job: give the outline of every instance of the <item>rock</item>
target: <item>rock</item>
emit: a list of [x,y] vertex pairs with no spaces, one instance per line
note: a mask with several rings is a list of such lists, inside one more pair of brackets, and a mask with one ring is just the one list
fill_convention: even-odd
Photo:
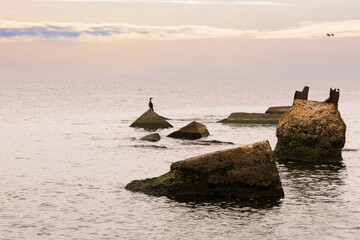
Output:
[[130,127],[135,127],[149,129],[169,128],[174,127],[163,118],[165,117],[160,116],[154,111],[150,109],[147,111],[137,119],[136,120],[136,121],[131,124]]
[[357,149],[344,148],[342,151],[347,152],[356,152],[359,150]]
[[273,124],[273,125],[277,124],[282,114],[278,114],[258,113],[252,113],[238,112],[236,113],[231,113],[231,115],[227,118],[220,121],[218,122],[225,123],[248,124]]
[[213,144],[216,145],[222,145],[226,144],[230,145],[234,145],[234,143],[232,142],[226,142],[215,140],[199,140],[195,141],[188,141],[181,143],[184,145],[199,145],[208,146]]
[[210,144],[208,145],[213,144],[218,144],[220,145],[225,144],[234,145],[234,143],[232,142],[228,142],[216,140],[200,140],[197,142],[203,143]]
[[341,153],[345,143],[345,138],[346,126],[337,108],[337,104],[328,102],[320,102],[296,99],[295,98],[293,107],[286,113],[282,116],[277,127],[276,133],[278,140],[274,153],[276,159],[283,160],[313,161],[328,162],[341,161],[342,157]]
[[265,113],[272,114],[283,114],[288,111],[290,111],[288,110],[292,107],[290,106],[275,106],[273,107],[269,107],[266,111]]
[[272,125],[278,124],[279,118],[280,120],[281,115],[288,111],[291,107],[292,106],[277,106],[273,107],[269,107],[266,111],[265,113],[249,113],[241,112],[231,113],[229,117],[218,122],[225,123],[248,124],[274,124]]
[[156,142],[160,140],[161,138],[159,134],[157,133],[153,133],[155,134],[150,134],[145,136],[139,139],[141,140],[153,142]]
[[158,196],[166,196],[172,198],[192,198],[200,197],[223,198],[243,198],[247,199],[260,198],[282,198],[284,194],[276,164],[273,158],[272,150],[268,141],[263,141],[257,143],[202,155],[177,162],[171,164],[170,171],[167,173],[158,177],[132,181],[125,188],[128,190]]
[[191,122],[191,123],[180,129],[179,130],[172,133],[167,136],[168,137],[183,139],[188,139],[192,140],[199,139],[199,138],[206,137],[210,135],[205,125],[202,124],[195,121]]
[[134,145],[131,147],[138,148],[145,148],[160,149],[167,149],[167,147],[165,146],[149,145]]

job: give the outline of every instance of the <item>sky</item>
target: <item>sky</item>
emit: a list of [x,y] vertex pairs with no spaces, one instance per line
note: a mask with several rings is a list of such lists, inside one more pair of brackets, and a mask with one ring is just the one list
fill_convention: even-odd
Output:
[[[208,0],[22,0],[0,0],[0,71],[4,74],[84,74],[113,75],[137,77],[212,77],[295,78],[329,78],[356,79],[360,73],[358,65],[360,58],[360,1],[355,0]],[[328,32],[335,36],[327,36]]]

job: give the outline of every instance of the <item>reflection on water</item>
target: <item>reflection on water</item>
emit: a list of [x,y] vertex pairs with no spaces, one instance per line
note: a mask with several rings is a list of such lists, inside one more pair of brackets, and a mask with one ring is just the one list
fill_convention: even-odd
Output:
[[281,199],[261,199],[247,200],[243,199],[221,198],[212,199],[210,198],[196,198],[198,199],[191,198],[191,200],[186,198],[180,198],[178,197],[174,199],[171,199],[175,201],[186,204],[183,206],[194,208],[212,208],[231,209],[235,209],[239,211],[246,209],[269,209],[273,207],[279,207],[282,201]]
[[303,199],[306,201],[338,201],[342,199],[337,199],[344,191],[341,187],[345,184],[346,172],[346,167],[343,162],[324,164],[317,164],[310,162],[297,162],[283,161],[278,165],[279,169],[282,173],[282,180],[283,184],[291,183],[288,188],[292,193],[296,194],[296,197]]

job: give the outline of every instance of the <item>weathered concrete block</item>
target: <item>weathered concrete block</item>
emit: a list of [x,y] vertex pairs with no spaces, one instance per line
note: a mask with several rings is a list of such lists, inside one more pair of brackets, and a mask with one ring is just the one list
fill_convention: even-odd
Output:
[[284,196],[278,171],[276,164],[273,158],[272,150],[268,141],[264,141],[253,144],[206,154],[191,158],[171,164],[170,171],[162,176],[149,179],[132,181],[124,188],[136,192],[142,192],[150,195],[161,196],[167,196],[172,198],[181,197],[201,197],[224,198],[222,197],[253,199],[254,198],[280,198]]
[[277,127],[276,133],[278,141],[274,151],[274,154],[277,159],[284,160],[315,161],[332,162],[342,160],[341,153],[345,143],[346,126],[337,108],[337,104],[333,103],[312,101],[295,99],[293,107],[286,113],[282,116]]

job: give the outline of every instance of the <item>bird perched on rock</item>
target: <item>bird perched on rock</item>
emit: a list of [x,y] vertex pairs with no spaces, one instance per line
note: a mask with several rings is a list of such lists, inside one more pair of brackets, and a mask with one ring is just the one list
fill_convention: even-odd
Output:
[[149,105],[148,103],[150,109],[153,111],[154,111],[153,106],[153,104],[151,100],[152,100],[152,96],[149,101]]

